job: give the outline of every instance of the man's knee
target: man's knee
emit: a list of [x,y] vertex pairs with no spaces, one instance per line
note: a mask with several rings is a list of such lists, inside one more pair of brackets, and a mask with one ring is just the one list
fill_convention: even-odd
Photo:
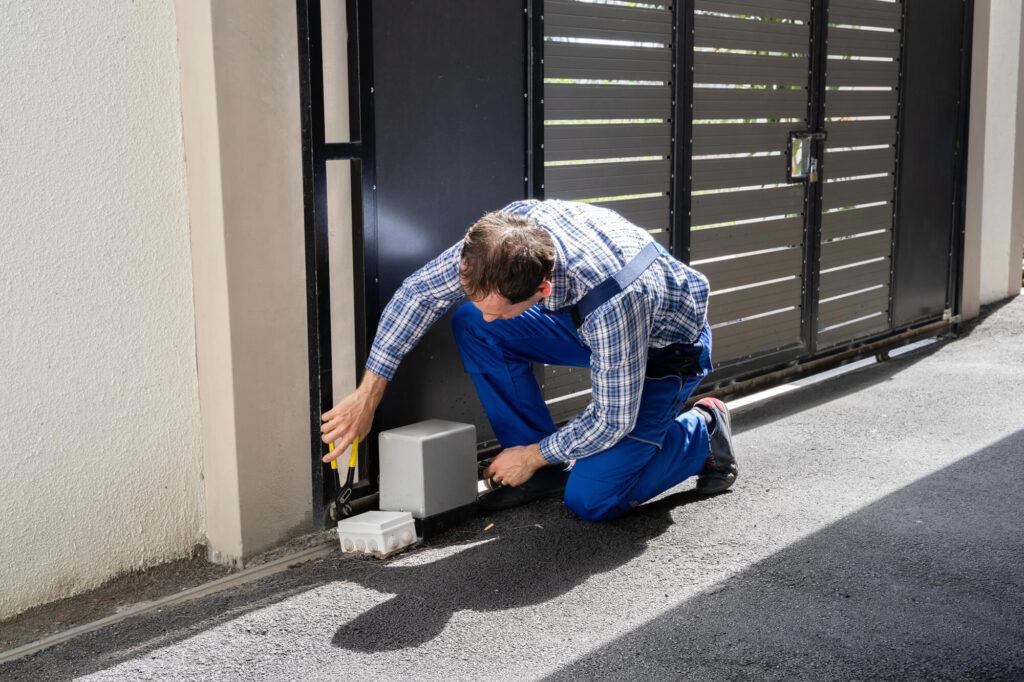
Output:
[[631,508],[629,504],[623,501],[620,493],[605,486],[599,485],[592,481],[581,479],[577,476],[571,476],[566,487],[564,495],[564,503],[574,514],[587,521],[594,522],[611,520],[622,516]]

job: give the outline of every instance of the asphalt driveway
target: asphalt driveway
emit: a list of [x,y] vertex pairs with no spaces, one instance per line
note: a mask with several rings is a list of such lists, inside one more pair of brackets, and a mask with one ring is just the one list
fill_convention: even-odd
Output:
[[106,628],[0,668],[0,679],[395,679],[674,678],[711,679],[1024,678],[1024,301],[1023,297],[994,310],[969,334],[745,408],[735,416],[741,475],[733,492],[706,500],[690,495],[690,482],[616,523],[586,524],[553,501],[468,523],[420,549],[386,562],[343,558],[339,553],[252,584]]

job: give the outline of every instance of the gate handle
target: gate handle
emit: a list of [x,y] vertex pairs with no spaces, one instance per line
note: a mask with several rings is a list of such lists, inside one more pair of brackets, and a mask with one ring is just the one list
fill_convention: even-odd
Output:
[[813,142],[825,140],[828,132],[790,131],[786,157],[787,163],[787,181],[791,183],[806,181],[811,183],[819,181],[819,161],[815,153]]

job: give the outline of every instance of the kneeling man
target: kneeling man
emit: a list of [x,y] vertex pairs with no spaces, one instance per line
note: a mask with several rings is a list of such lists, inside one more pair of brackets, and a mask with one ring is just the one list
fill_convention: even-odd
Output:
[[[694,475],[699,493],[715,494],[730,488],[737,476],[728,411],[721,401],[708,397],[680,415],[688,396],[711,368],[711,332],[705,316],[709,291],[706,277],[669,255],[647,232],[610,210],[576,202],[525,200],[481,217],[462,239],[405,280],[383,312],[360,387],[323,415],[323,441],[337,441],[336,453],[368,434],[385,388],[403,358],[437,319],[461,302],[452,319],[455,341],[502,449],[485,473],[501,485],[481,498],[483,508],[503,508],[563,492],[565,504],[582,518],[595,521],[614,518]],[[560,428],[556,428],[530,366],[533,362],[591,368],[591,404]]]

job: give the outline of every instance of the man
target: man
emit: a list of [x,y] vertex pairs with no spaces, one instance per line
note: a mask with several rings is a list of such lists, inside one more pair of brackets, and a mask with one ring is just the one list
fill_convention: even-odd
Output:
[[[366,437],[385,387],[404,356],[447,310],[468,298],[452,317],[455,341],[503,450],[484,472],[502,485],[481,498],[483,508],[503,508],[564,491],[564,503],[582,518],[595,521],[614,518],[694,475],[698,493],[715,494],[730,488],[737,475],[728,411],[721,401],[706,398],[681,415],[686,399],[711,367],[711,332],[706,320],[708,286],[706,277],[670,256],[648,233],[610,210],[576,202],[521,200],[479,219],[461,240],[406,279],[385,308],[360,387],[323,415],[323,441],[336,441],[342,451],[355,436]],[[592,403],[559,429],[553,422],[531,368],[530,362],[591,368]]]

